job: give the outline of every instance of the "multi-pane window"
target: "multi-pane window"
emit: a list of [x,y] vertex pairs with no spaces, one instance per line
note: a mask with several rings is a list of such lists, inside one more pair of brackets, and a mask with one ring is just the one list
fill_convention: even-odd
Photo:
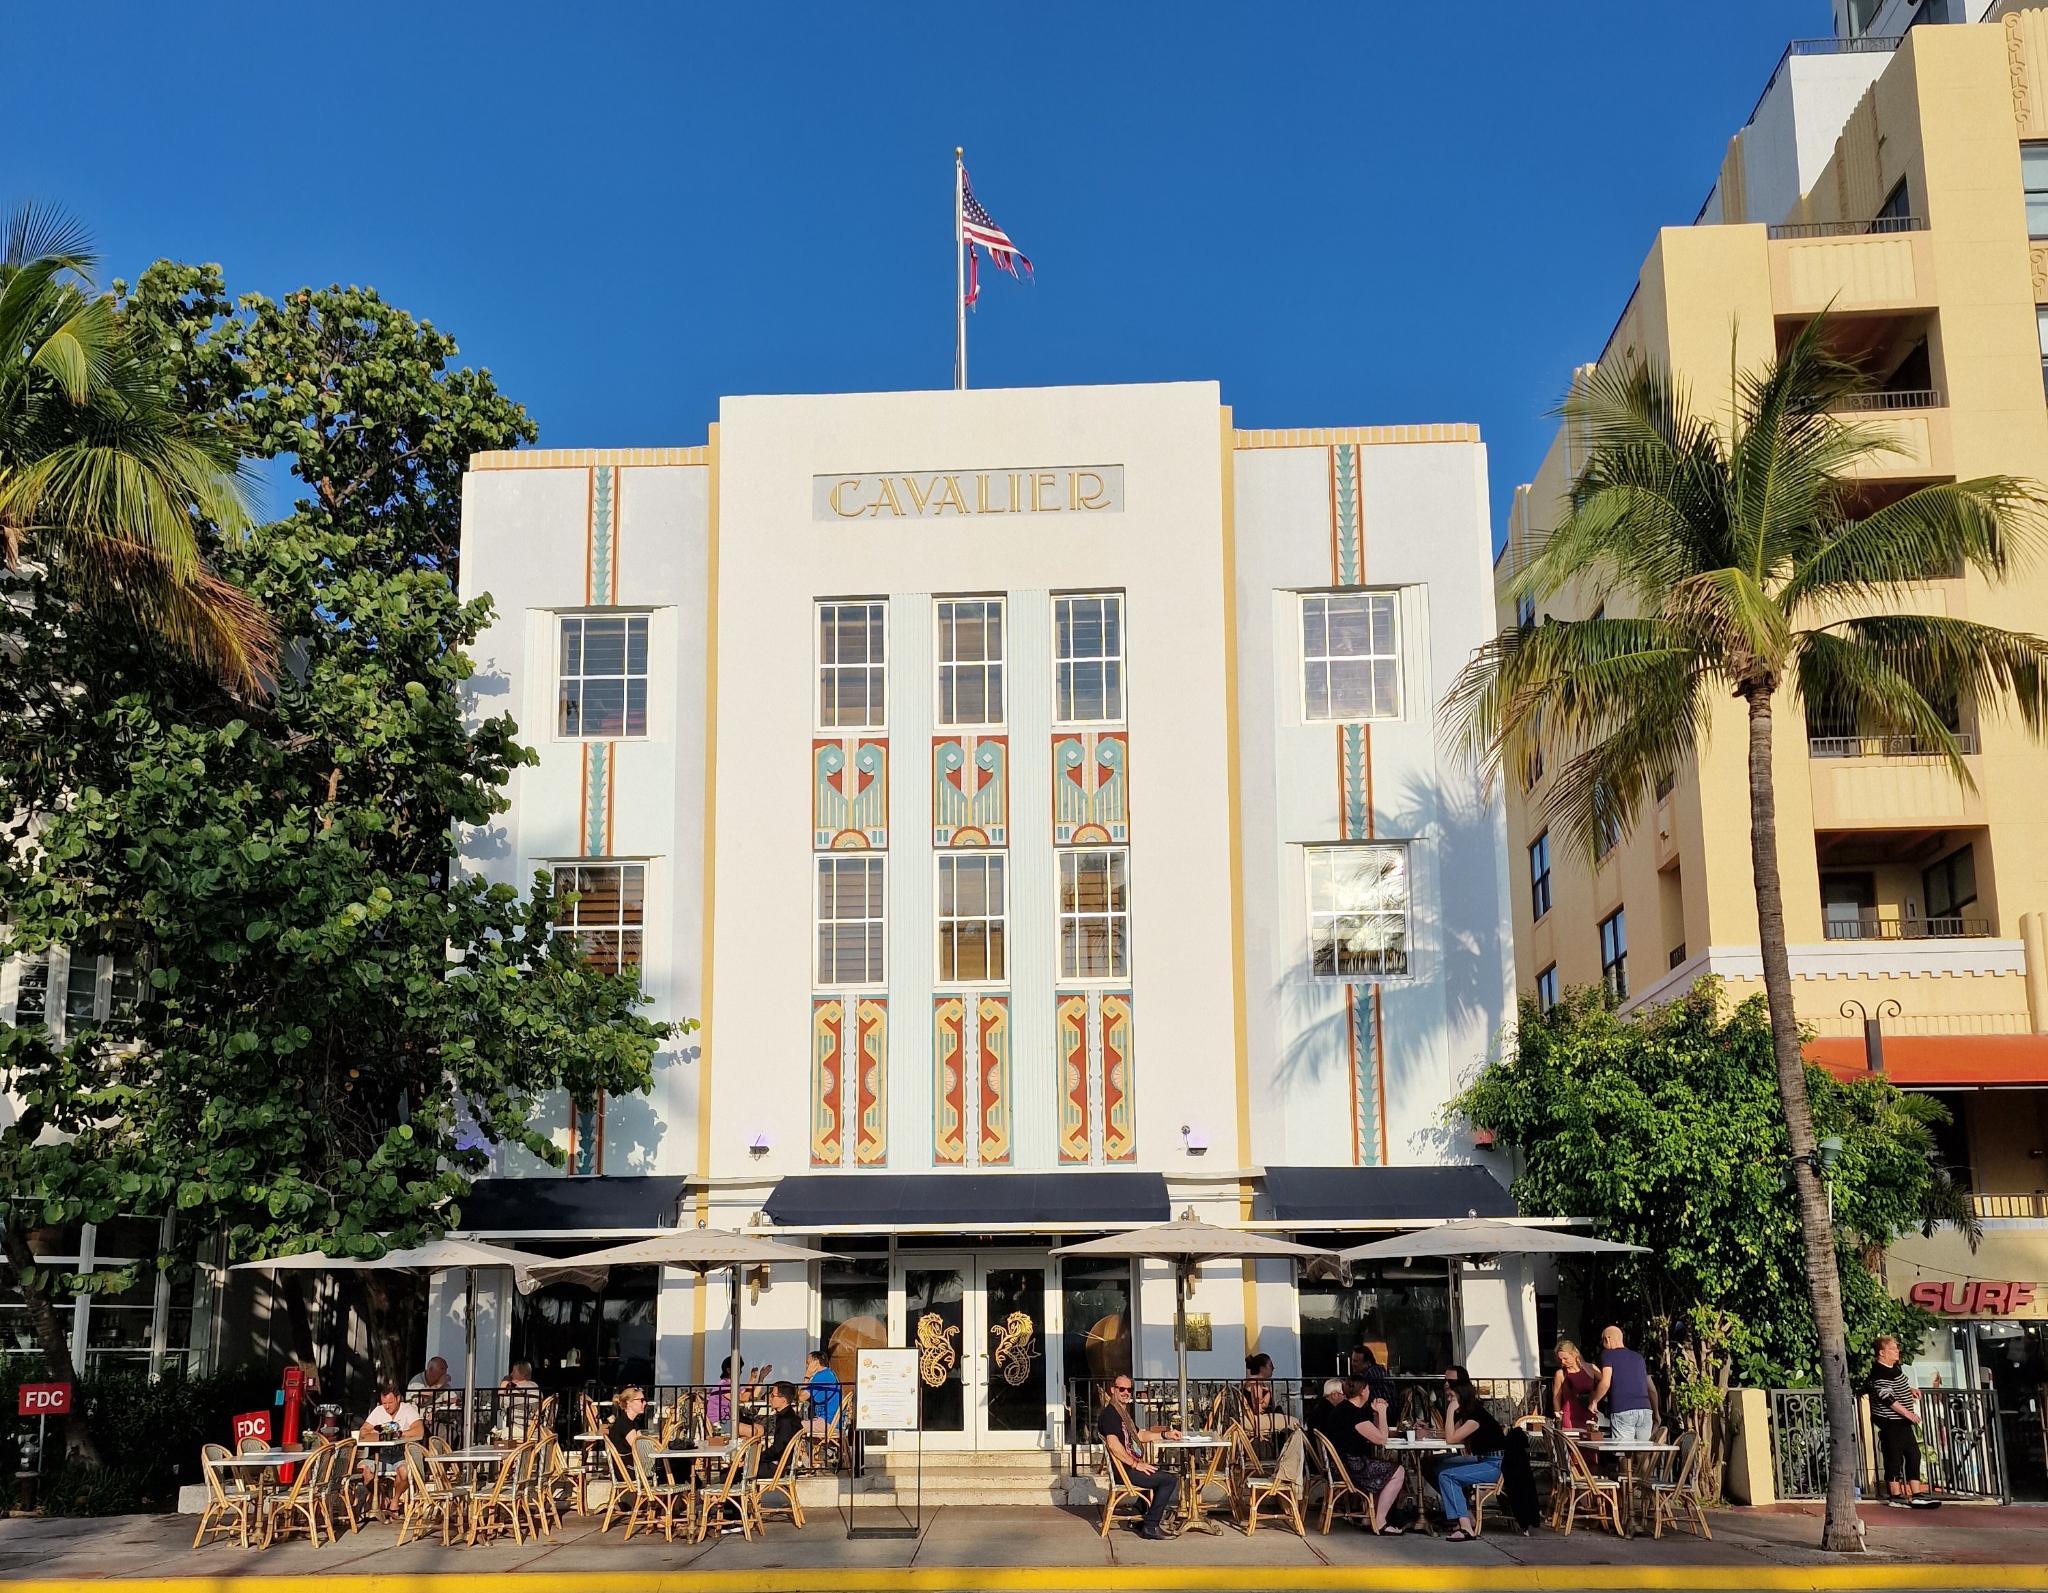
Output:
[[1542,919],[1552,906],[1550,854],[1546,829],[1528,848],[1532,901],[1532,921]]
[[21,958],[17,972],[18,983],[15,1010],[15,1023],[21,1026],[47,1023],[50,960],[47,952]]
[[1931,920],[1958,916],[1963,908],[1973,905],[1977,899],[1973,847],[1967,845],[1922,871],[1927,915]]
[[816,856],[816,906],[815,983],[822,988],[880,985],[886,982],[885,858],[875,853],[826,853]]
[[1599,937],[1602,979],[1609,994],[1617,1000],[1625,1000],[1628,994],[1625,910],[1618,909],[1599,923]]
[[2021,144],[2022,172],[2028,233],[2031,238],[2048,238],[2048,143],[2032,142]]
[[1535,994],[1540,1010],[1547,1012],[1556,1005],[1558,998],[1557,969],[1553,962],[1537,974],[1535,982]]
[[[19,1025],[40,1024],[47,1029],[53,1042],[62,1043],[76,1032],[93,1027],[116,1030],[129,1029],[145,990],[145,978],[134,956],[125,952],[96,954],[58,949],[23,957],[18,964],[13,1022]],[[61,999],[52,1001],[52,967],[61,971]]]
[[1534,626],[1536,615],[1535,601],[1532,595],[1524,594],[1515,599],[1515,623],[1518,628],[1527,629]]
[[1303,593],[1301,600],[1305,717],[1311,721],[1350,721],[1399,717],[1400,691],[1395,594],[1382,592]]
[[1306,848],[1312,972],[1321,977],[1346,978],[1399,976],[1408,973],[1409,915],[1410,900],[1407,847],[1397,845],[1344,845]]
[[1006,930],[1007,918],[1006,857],[1000,852],[941,853],[937,859],[938,901],[937,924],[938,946],[937,978],[940,984],[1001,982],[1006,976]]
[[1871,230],[1877,232],[1902,231],[1911,216],[1909,184],[1903,176],[1894,186],[1879,209]]
[[[208,1301],[196,1268],[181,1276],[156,1270],[158,1254],[178,1249],[176,1231],[161,1219],[121,1216],[103,1223],[42,1227],[35,1207],[17,1204],[10,1209],[21,1218],[30,1251],[39,1263],[55,1272],[91,1275],[135,1269],[127,1288],[52,1293],[57,1319],[69,1340],[74,1360],[90,1373],[117,1368],[149,1372],[196,1362],[204,1346],[203,1320]],[[41,1350],[27,1324],[25,1307],[0,1301],[0,1355],[40,1358]]]
[[946,726],[997,725],[1004,721],[1004,600],[999,597],[941,599],[935,605],[938,702],[937,723]]
[[581,862],[557,865],[552,873],[557,901],[555,931],[573,937],[586,961],[609,974],[641,967],[644,935],[646,870],[642,863]]
[[1595,823],[1594,855],[1596,862],[1606,857],[1622,839],[1622,822],[1618,804],[1597,790],[1594,795]]
[[1104,979],[1129,977],[1129,914],[1128,851],[1118,848],[1077,848],[1058,851],[1059,978],[1065,979]]
[[648,619],[643,615],[564,615],[560,621],[557,735],[564,737],[591,738],[641,737],[647,735]]
[[885,725],[886,604],[879,600],[828,600],[817,603],[818,726],[823,729],[882,729]]
[[1115,723],[1124,720],[1124,653],[1121,594],[1057,595],[1053,601],[1055,673],[1055,720],[1064,724]]

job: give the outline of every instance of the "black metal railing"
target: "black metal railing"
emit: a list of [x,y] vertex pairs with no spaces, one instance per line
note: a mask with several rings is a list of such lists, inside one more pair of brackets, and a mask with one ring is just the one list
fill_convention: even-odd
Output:
[[[1921,1419],[1917,1430],[1922,1478],[1936,1495],[1956,1499],[2009,1500],[2010,1493],[1995,1391],[1926,1389],[1916,1396]],[[1812,1499],[1826,1496],[1830,1451],[1823,1392],[1819,1389],[1769,1390],[1770,1434],[1777,1496],[1782,1499]],[[1871,1466],[1858,1420],[1858,1477],[1868,1497],[1882,1490],[1881,1479]]]
[[1864,219],[1770,224],[1767,228],[1767,238],[1775,240],[1837,238],[1900,234],[1926,231],[1928,226],[1926,219],[1918,216],[1882,215]]
[[[1780,1500],[1824,1498],[1827,1492],[1830,1450],[1824,1395],[1820,1389],[1778,1389],[1769,1391],[1769,1421],[1775,1491]],[[1868,1475],[1867,1457],[1862,1456],[1859,1438],[1859,1475]]]
[[1945,401],[1939,390],[1927,388],[1884,390],[1845,394],[1831,402],[1831,410],[1841,413],[1884,413],[1932,409],[1945,407]]
[[1951,916],[1906,918],[1891,914],[1863,913],[1853,917],[1832,915],[1824,917],[1824,938],[1829,941],[1856,941],[1871,940],[1890,941],[1986,937],[1992,934],[1992,923],[1986,918]]
[[1796,56],[1814,56],[1840,54],[1893,53],[1902,41],[1902,36],[1867,36],[1856,38],[1827,37],[1791,40],[1778,60],[1744,123],[1745,127],[1753,121],[1789,60]]
[[[1932,757],[1945,755],[1943,750],[1924,737],[1914,735],[1836,736],[1809,736],[1809,755],[1816,758],[1846,759],[1880,757]],[[1966,757],[1979,751],[1974,733],[1959,731],[1951,734],[1957,751]]]

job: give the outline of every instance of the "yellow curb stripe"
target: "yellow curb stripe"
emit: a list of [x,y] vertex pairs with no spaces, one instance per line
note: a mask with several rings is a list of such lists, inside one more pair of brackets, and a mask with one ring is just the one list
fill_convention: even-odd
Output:
[[[1669,1590],[1674,1593],[1756,1590],[1760,1593],[1888,1593],[1892,1590],[2048,1589],[2048,1567],[2040,1564],[1915,1564],[1846,1560],[1813,1566],[1501,1565],[1326,1565],[1310,1567],[1114,1566],[859,1568],[553,1572],[509,1567],[492,1573],[227,1574],[136,1579],[157,1593],[477,1593],[514,1579],[519,1593],[809,1593],[826,1586],[849,1593],[1045,1593],[1098,1588],[1128,1593],[1292,1593],[1296,1590],[1362,1590],[1366,1593],[1467,1593],[1491,1589],[1560,1593],[1584,1590]],[[0,1593],[105,1593],[124,1578],[0,1580]]]

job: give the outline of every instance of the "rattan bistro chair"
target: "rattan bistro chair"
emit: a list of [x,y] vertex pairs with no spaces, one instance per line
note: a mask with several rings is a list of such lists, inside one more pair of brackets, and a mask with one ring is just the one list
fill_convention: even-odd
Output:
[[[1105,1538],[1119,1519],[1134,1526],[1141,1523],[1150,1503],[1150,1494],[1134,1485],[1123,1461],[1105,1445],[1104,1453],[1107,1481],[1107,1491],[1099,1534]],[[1125,1513],[1119,1516],[1119,1509],[1125,1507]]]
[[248,1548],[256,1495],[245,1483],[228,1472],[216,1471],[216,1463],[231,1458],[225,1446],[215,1443],[202,1445],[202,1472],[209,1496],[191,1546],[196,1548],[211,1536],[236,1535],[240,1548]]
[[629,1519],[638,1502],[637,1480],[631,1462],[619,1450],[607,1434],[602,1444],[609,1468],[611,1481],[601,1533],[607,1533],[615,1519]]
[[693,1526],[694,1486],[687,1475],[677,1478],[663,1478],[652,1455],[658,1446],[655,1435],[642,1433],[633,1435],[631,1445],[634,1474],[634,1502],[626,1522],[625,1536],[628,1540],[643,1521],[650,1531],[659,1524],[665,1540],[672,1543],[679,1524],[688,1538]]
[[1583,1451],[1554,1420],[1546,1427],[1556,1462],[1553,1513],[1560,1531],[1569,1536],[1582,1509],[1598,1522],[1607,1526],[1617,1537],[1626,1536],[1620,1514],[1619,1483],[1595,1474]]
[[744,1536],[749,1539],[761,1528],[748,1478],[761,1447],[761,1439],[742,1440],[729,1456],[716,1483],[705,1491],[696,1523],[694,1541],[702,1542],[725,1511],[735,1511]]
[[1323,1491],[1320,1532],[1328,1536],[1334,1519],[1358,1520],[1375,1532],[1373,1502],[1369,1494],[1355,1482],[1329,1436],[1320,1432],[1311,1432],[1309,1438],[1317,1475],[1309,1480],[1312,1488],[1319,1480]]
[[1707,1520],[1704,1481],[1706,1450],[1695,1432],[1687,1430],[1680,1434],[1674,1466],[1669,1480],[1654,1480],[1649,1483],[1653,1536],[1660,1537],[1665,1526],[1695,1530],[1703,1539],[1712,1540]]
[[1263,1508],[1278,1506],[1277,1518],[1292,1524],[1299,1536],[1306,1537],[1301,1510],[1301,1488],[1293,1478],[1282,1474],[1282,1465],[1277,1461],[1271,1470],[1263,1470],[1250,1434],[1243,1425],[1232,1425],[1229,1438],[1241,1469],[1239,1473],[1242,1495],[1243,1529],[1248,1536],[1255,1533]]
[[299,1465],[293,1480],[284,1493],[268,1496],[263,1507],[263,1543],[267,1545],[293,1535],[302,1525],[314,1548],[319,1546],[322,1506],[327,1482],[336,1451],[330,1447],[316,1452]]
[[[748,1480],[747,1487],[755,1519],[764,1527],[770,1515],[786,1517],[799,1530],[805,1526],[804,1513],[796,1495],[796,1458],[804,1442],[800,1436],[790,1440],[783,1448],[771,1472],[765,1476],[756,1476]],[[769,1505],[769,1495],[778,1495],[786,1502],[782,1505]]]

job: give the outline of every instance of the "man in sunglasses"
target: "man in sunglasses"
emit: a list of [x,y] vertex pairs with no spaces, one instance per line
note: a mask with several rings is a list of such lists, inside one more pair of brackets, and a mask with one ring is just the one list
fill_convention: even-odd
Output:
[[1144,1461],[1138,1447],[1145,1440],[1180,1436],[1174,1429],[1137,1429],[1131,1414],[1134,1385],[1128,1374],[1112,1379],[1109,1398],[1098,1416],[1097,1431],[1107,1449],[1128,1475],[1132,1485],[1149,1494],[1148,1507],[1138,1531],[1141,1537],[1157,1540],[1174,1536],[1162,1527],[1178,1498],[1181,1479],[1174,1473]]

